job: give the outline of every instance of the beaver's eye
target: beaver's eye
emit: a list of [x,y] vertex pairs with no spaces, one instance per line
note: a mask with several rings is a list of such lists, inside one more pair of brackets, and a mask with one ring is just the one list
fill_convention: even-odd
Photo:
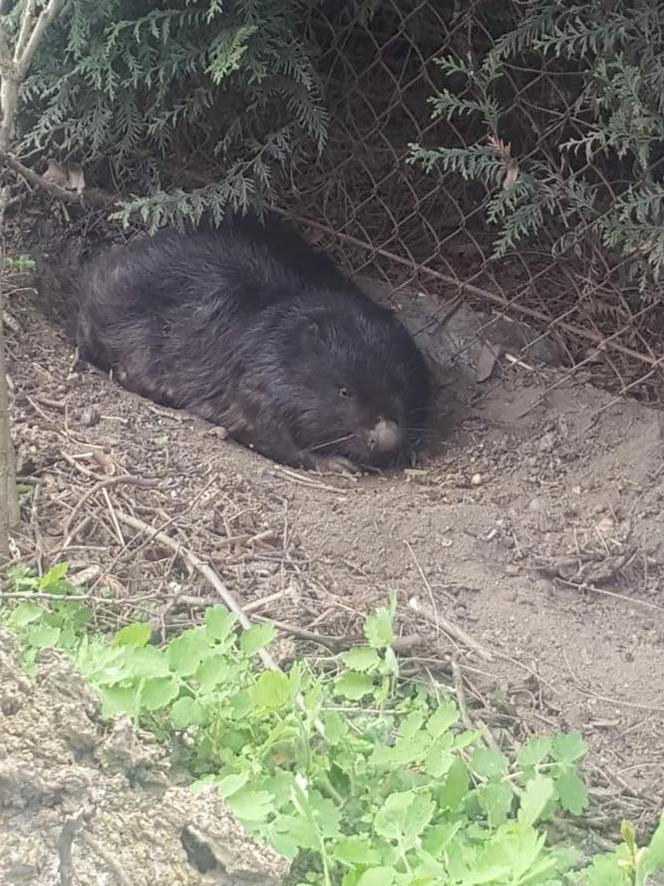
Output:
[[345,387],[341,387],[339,390],[339,395],[344,398],[346,398],[350,396],[348,389]]

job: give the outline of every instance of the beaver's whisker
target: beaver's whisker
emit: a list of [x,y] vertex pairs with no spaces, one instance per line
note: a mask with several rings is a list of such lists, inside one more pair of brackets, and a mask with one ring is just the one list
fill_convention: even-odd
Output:
[[326,441],[321,442],[310,447],[306,450],[312,453],[317,451],[326,447],[345,442],[354,438],[356,436],[352,434],[349,434],[342,437],[337,438]]

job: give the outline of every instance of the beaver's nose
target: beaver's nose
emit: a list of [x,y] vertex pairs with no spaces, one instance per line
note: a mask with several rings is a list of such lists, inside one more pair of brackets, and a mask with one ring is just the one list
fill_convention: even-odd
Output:
[[403,433],[401,428],[396,422],[391,420],[379,419],[374,427],[370,430],[368,435],[369,447],[372,451],[379,453],[388,453],[396,450],[401,446],[403,439]]

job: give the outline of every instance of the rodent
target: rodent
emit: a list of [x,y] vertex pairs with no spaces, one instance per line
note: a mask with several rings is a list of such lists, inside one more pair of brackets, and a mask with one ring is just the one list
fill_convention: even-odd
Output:
[[375,303],[341,272],[330,257],[317,251],[281,220],[234,216],[215,228],[182,234],[170,228],[109,250],[88,262],[82,270],[76,338],[81,359],[115,375],[124,387],[162,405],[179,408],[226,428],[229,437],[275,461],[307,469],[353,469],[401,465],[416,450],[430,415],[431,382],[428,367],[411,337],[392,312]]

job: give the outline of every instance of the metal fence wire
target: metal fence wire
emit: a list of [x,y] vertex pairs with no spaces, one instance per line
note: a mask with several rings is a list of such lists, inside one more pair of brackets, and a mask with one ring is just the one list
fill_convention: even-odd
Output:
[[[623,262],[610,257],[593,237],[578,237],[566,248],[551,250],[560,233],[555,215],[538,236],[501,258],[492,258],[494,231],[487,216],[490,188],[439,166],[426,171],[421,164],[407,162],[411,144],[465,148],[486,142],[493,135],[479,116],[470,114],[455,122],[432,118],[431,97],[450,86],[447,74],[435,60],[444,52],[481,57],[496,40],[496,29],[483,23],[501,6],[517,16],[533,5],[526,0],[509,4],[452,0],[380,0],[341,3],[329,1],[312,9],[308,35],[319,49],[317,62],[330,114],[330,136],[323,159],[289,186],[288,211],[318,232],[320,245],[340,247],[355,271],[377,270],[392,287],[406,287],[438,294],[448,302],[457,294],[486,315],[522,320],[536,331],[532,341],[514,355],[523,365],[532,362],[532,345],[545,337],[554,340],[568,374],[582,375],[621,398],[625,394],[653,404],[660,399],[664,353],[664,313],[658,298],[646,297],[625,276]],[[544,157],[560,162],[559,144],[587,135],[587,121],[578,111],[577,97],[583,81],[552,56],[528,67],[522,60],[507,65],[501,83],[501,131],[497,135],[509,143],[517,164]],[[623,169],[587,152],[576,170],[610,201],[624,182]]]

